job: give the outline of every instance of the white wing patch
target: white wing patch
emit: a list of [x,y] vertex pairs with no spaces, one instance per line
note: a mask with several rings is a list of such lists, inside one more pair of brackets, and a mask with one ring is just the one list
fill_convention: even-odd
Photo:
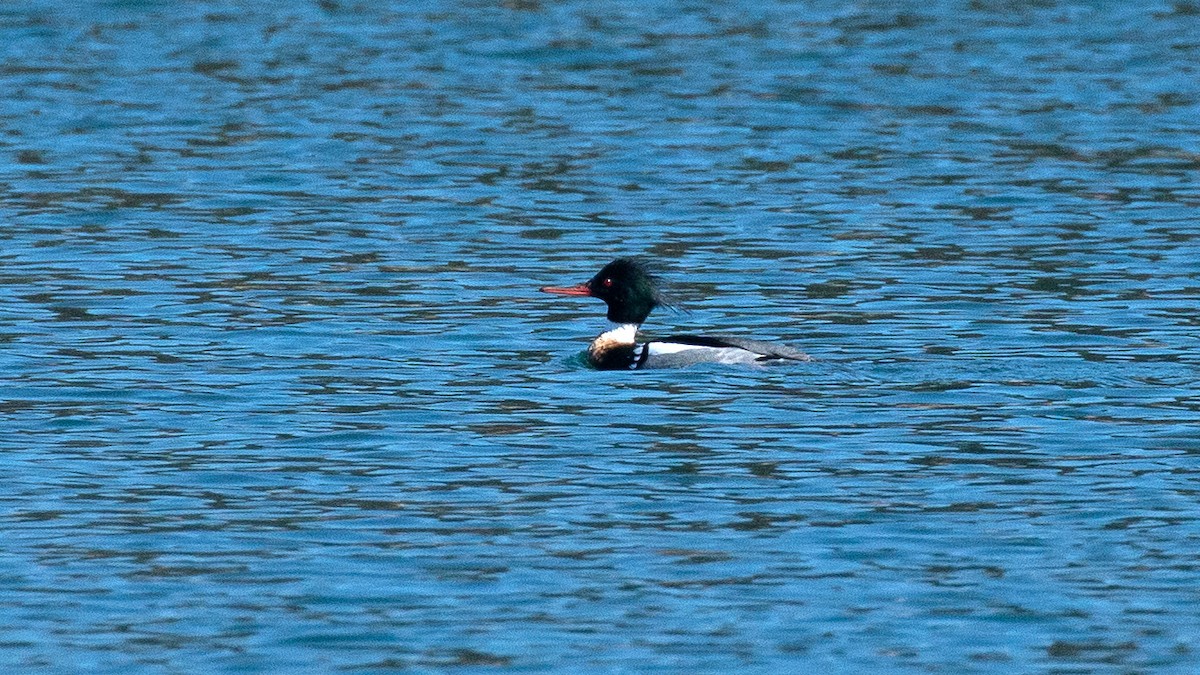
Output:
[[744,349],[733,347],[714,347],[666,342],[650,342],[644,347],[650,351],[645,362],[645,367],[676,367],[690,365],[696,363],[748,364],[756,364],[759,355]]
[[650,342],[646,344],[650,351],[650,356],[673,354],[687,350],[704,349],[711,349],[713,348],[694,345],[690,345],[677,343],[657,342]]

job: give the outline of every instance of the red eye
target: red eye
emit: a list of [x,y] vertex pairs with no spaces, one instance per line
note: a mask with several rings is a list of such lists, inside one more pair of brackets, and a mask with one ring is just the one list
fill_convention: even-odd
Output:
[[613,280],[610,278],[606,278],[602,280],[602,285],[607,288],[611,287],[613,284]]

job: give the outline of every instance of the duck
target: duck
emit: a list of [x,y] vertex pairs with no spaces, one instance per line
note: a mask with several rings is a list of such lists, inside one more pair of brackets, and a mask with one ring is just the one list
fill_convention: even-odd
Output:
[[590,297],[602,300],[607,306],[607,319],[618,325],[596,337],[588,346],[587,359],[590,365],[599,370],[634,370],[685,366],[702,363],[765,365],[771,363],[802,362],[813,360],[808,354],[789,346],[772,342],[738,337],[710,335],[675,335],[643,342],[638,341],[640,328],[655,308],[670,304],[660,289],[658,279],[645,261],[631,257],[620,257],[605,265],[588,281],[569,287],[548,286],[540,288],[541,292],[563,296]]

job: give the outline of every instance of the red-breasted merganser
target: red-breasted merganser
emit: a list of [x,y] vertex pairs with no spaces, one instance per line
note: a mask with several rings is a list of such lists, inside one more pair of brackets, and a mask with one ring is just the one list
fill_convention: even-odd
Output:
[[595,297],[604,301],[608,307],[607,318],[620,326],[599,335],[588,348],[588,360],[595,368],[603,370],[674,367],[703,362],[759,364],[774,361],[808,361],[812,358],[800,351],[785,345],[733,337],[717,336],[670,336],[662,340],[638,343],[636,339],[638,329],[655,307],[666,303],[656,285],[655,278],[640,261],[629,258],[619,258],[606,265],[589,281],[570,287],[542,287],[541,291],[558,295]]

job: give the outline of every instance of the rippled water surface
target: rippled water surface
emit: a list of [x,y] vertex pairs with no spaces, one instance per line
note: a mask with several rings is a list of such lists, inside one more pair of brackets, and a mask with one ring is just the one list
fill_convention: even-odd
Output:
[[[977,0],[917,2],[532,0],[393,3],[329,0],[283,3],[33,0],[0,4],[0,519],[0,663],[7,672],[515,670],[525,672],[1196,672],[1200,667],[1200,217],[1200,7],[1194,3]],[[580,353],[605,323],[600,302],[537,294],[538,286],[580,282],[613,257],[629,253],[657,261],[685,312],[656,311],[645,333],[714,331],[783,340],[818,358],[788,367],[595,372]]]

